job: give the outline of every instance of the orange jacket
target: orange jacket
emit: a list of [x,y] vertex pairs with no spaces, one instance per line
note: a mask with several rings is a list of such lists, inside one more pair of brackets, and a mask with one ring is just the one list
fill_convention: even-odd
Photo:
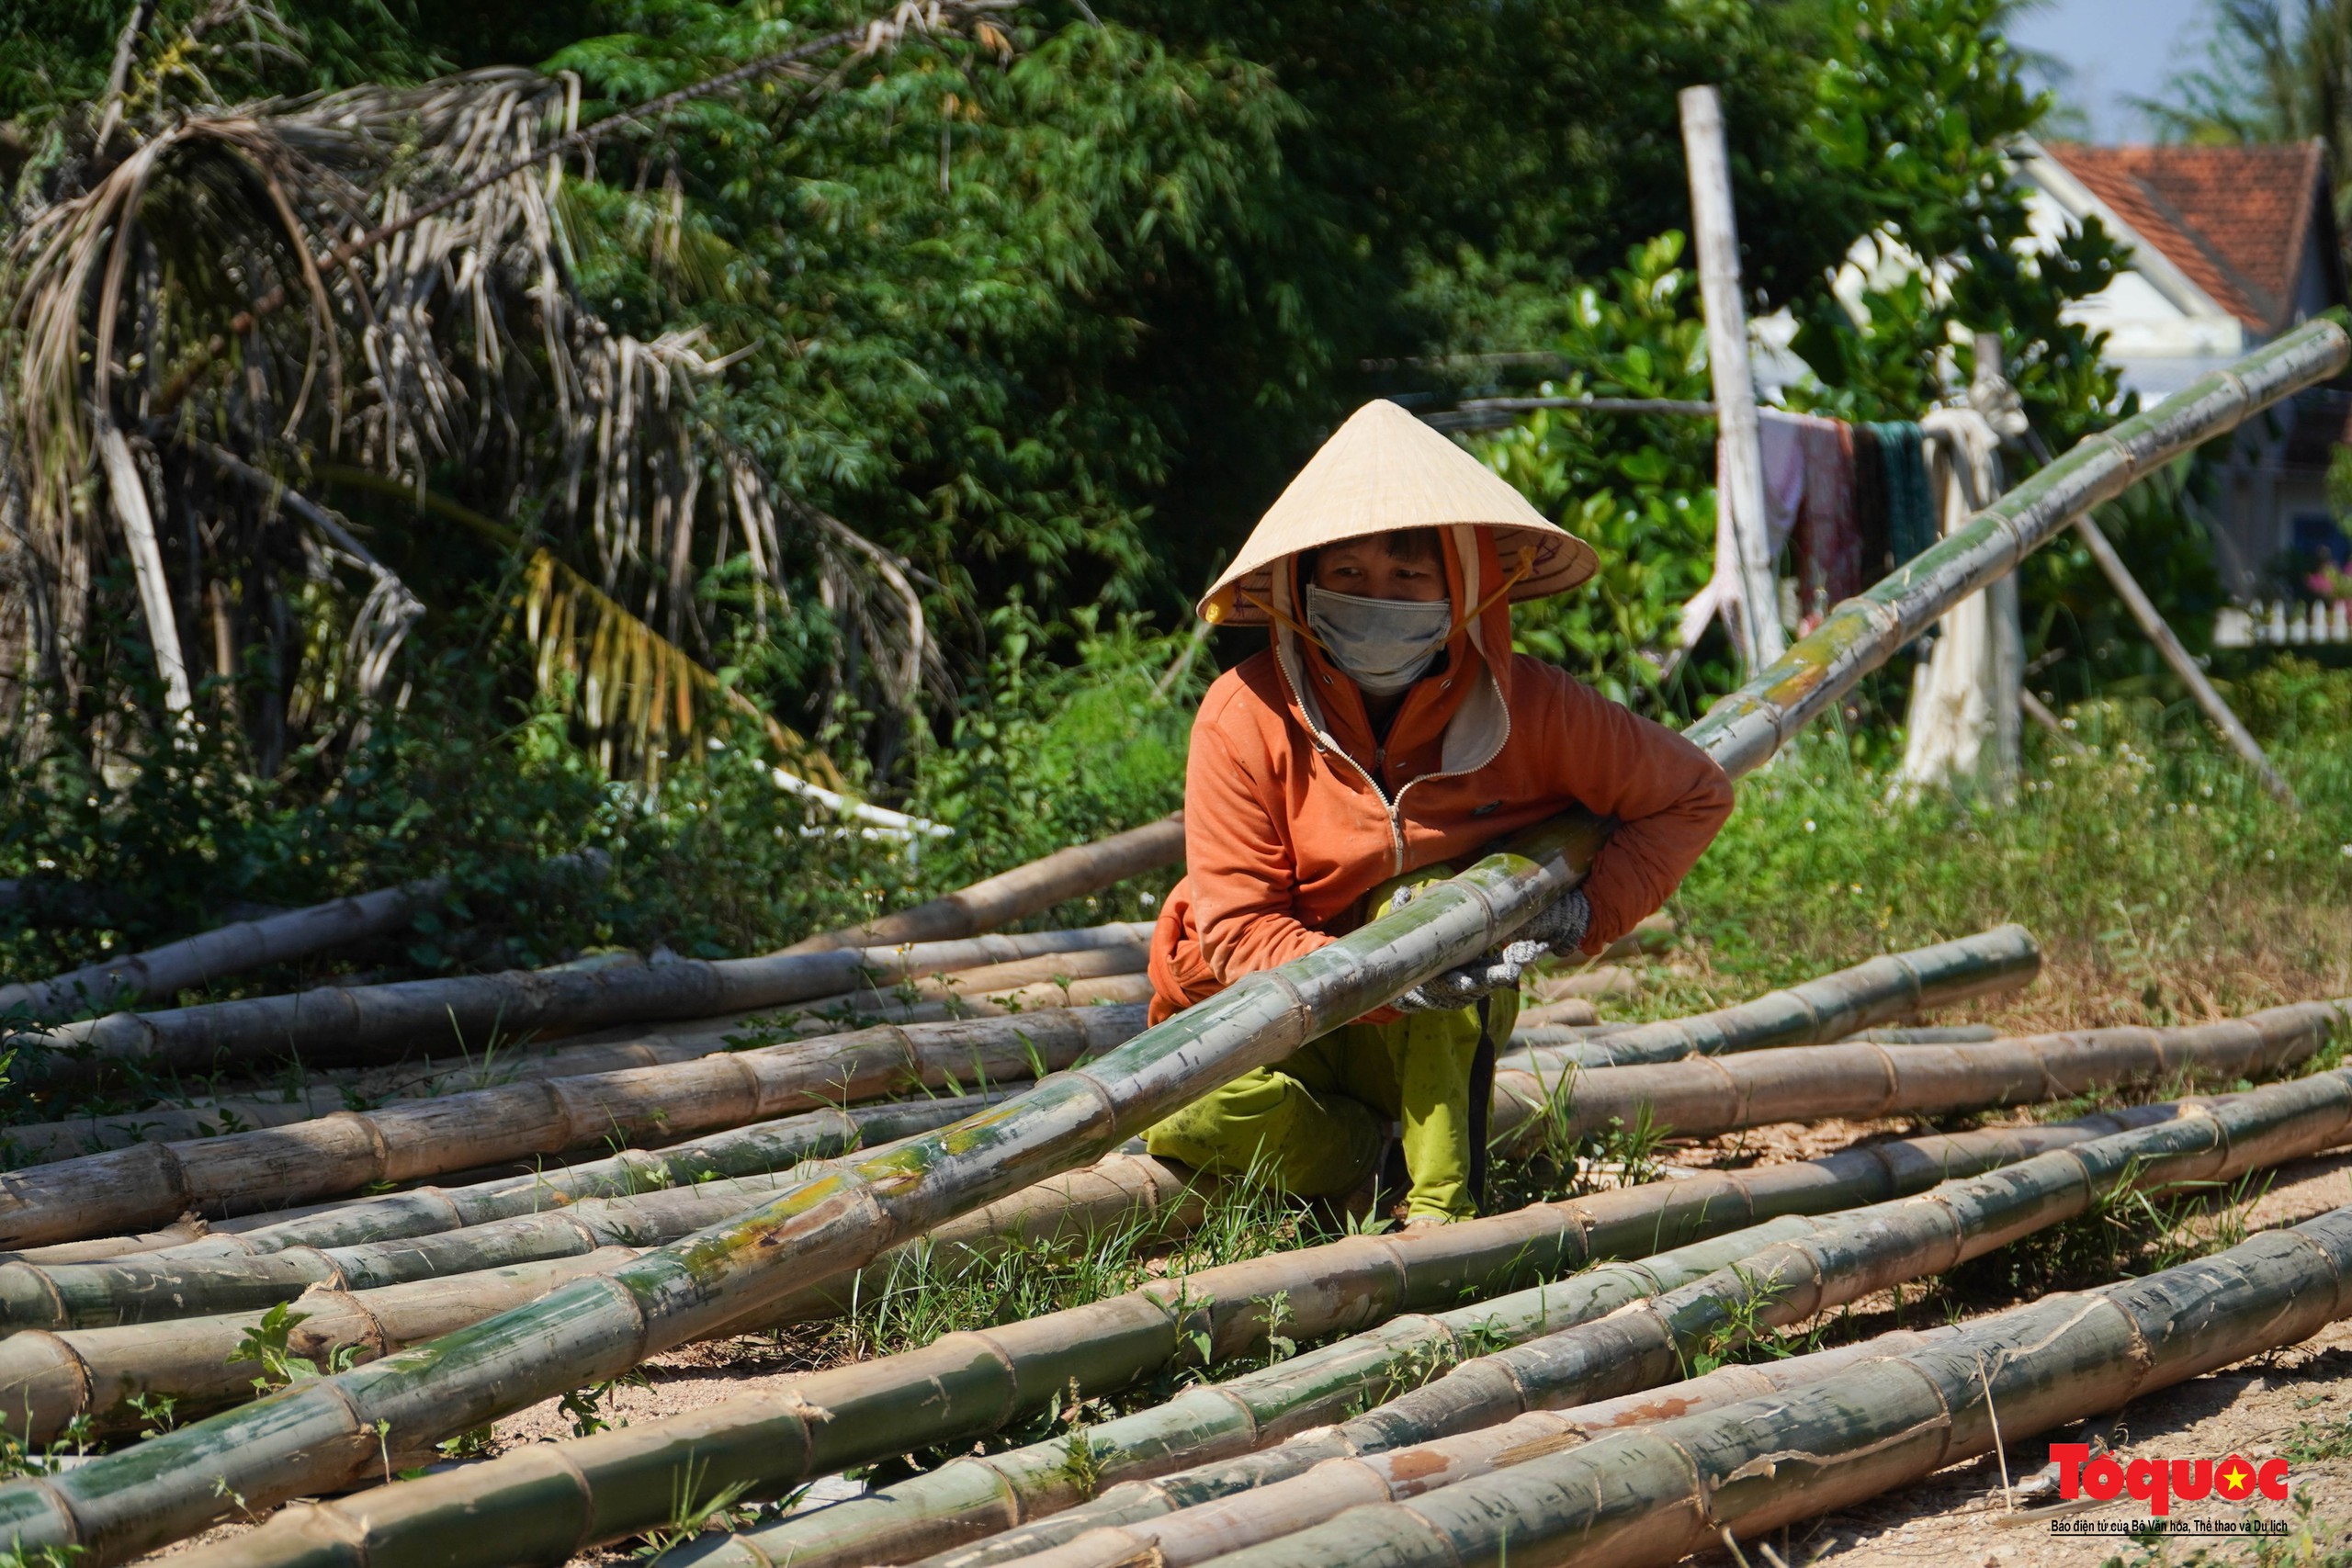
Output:
[[[1510,651],[1510,617],[1490,532],[1479,527],[1444,529],[1448,586],[1455,606],[1492,600],[1449,640],[1445,660],[1409,690],[1383,745],[1376,743],[1358,690],[1309,640],[1277,624],[1272,648],[1220,676],[1204,698],[1192,731],[1184,808],[1188,873],[1171,892],[1156,923],[1150,955],[1154,1023],[1215,993],[1244,974],[1284,964],[1356,928],[1367,893],[1385,880],[1440,862],[1465,863],[1491,841],[1578,805],[1622,823],[1597,857],[1584,887],[1592,908],[1585,951],[1597,953],[1664,902],[1709,844],[1733,807],[1732,785],[1717,764],[1680,736],[1602,698],[1554,666]],[[1297,583],[1275,572],[1276,610],[1296,624]],[[1476,542],[1466,570],[1460,543]]]

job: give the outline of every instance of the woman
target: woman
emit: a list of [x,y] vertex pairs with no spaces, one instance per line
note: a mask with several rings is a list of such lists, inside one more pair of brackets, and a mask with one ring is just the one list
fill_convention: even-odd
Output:
[[1155,1023],[1251,973],[1308,953],[1476,859],[1487,843],[1578,805],[1619,823],[1583,886],[1530,920],[1507,953],[1441,976],[1272,1066],[1249,1073],[1150,1129],[1150,1151],[1222,1174],[1259,1173],[1304,1196],[1344,1195],[1373,1176],[1393,1126],[1407,1167],[1406,1224],[1441,1223],[1475,1214],[1483,1174],[1485,1100],[1494,1049],[1516,1018],[1519,964],[1540,951],[1598,953],[1666,900],[1729,815],[1733,792],[1720,767],[1679,736],[1599,696],[1555,668],[1511,650],[1509,604],[1574,588],[1595,570],[1595,555],[1452,442],[1390,403],[1375,400],[1355,413],[1295,479],[1198,607],[1214,626],[1268,625],[1272,645],[1215,682],[1193,726],[1185,798],[1187,870],[1157,920],[1151,955]]

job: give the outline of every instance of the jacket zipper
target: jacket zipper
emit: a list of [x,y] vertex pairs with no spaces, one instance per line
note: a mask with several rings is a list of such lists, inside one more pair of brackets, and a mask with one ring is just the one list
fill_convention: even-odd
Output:
[[[1401,824],[1400,809],[1406,794],[1416,784],[1430,780],[1463,776],[1491,761],[1508,743],[1512,729],[1509,705],[1499,701],[1499,688],[1491,671],[1481,668],[1481,678],[1496,686],[1502,720],[1502,736],[1494,748],[1470,767],[1426,774],[1405,783],[1392,801],[1375,775],[1365,769],[1317,724],[1309,720],[1306,727],[1317,748],[1346,761],[1362,777],[1383,805],[1392,840],[1392,876],[1405,874],[1407,845]],[[1287,650],[1278,652],[1276,663],[1291,698],[1304,718],[1307,706],[1292,674]],[[1376,758],[1385,766],[1385,744],[1376,750]]]

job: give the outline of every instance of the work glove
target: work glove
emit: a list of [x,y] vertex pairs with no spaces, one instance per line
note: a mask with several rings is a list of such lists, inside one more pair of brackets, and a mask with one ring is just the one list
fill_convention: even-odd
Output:
[[[1394,999],[1390,1005],[1402,1013],[1455,1010],[1474,1004],[1498,989],[1516,988],[1526,967],[1546,954],[1566,955],[1578,950],[1589,925],[1589,907],[1582,890],[1575,888],[1536,914],[1498,952],[1438,974]],[[1400,908],[1410,901],[1411,888],[1400,889],[1390,908]]]

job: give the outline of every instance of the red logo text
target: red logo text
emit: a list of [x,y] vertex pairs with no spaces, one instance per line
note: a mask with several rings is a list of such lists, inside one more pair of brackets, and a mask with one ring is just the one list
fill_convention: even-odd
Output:
[[2086,1444],[2051,1445],[2051,1461],[2057,1465],[2060,1496],[2067,1501],[2085,1495],[2102,1502],[2125,1495],[2146,1504],[2152,1516],[2168,1516],[2172,1500],[2245,1502],[2258,1495],[2277,1502],[2289,1499],[2289,1461],[2277,1457],[2257,1463],[2234,1453],[2221,1461],[2132,1459],[2127,1462],[2103,1453],[2094,1458]]

